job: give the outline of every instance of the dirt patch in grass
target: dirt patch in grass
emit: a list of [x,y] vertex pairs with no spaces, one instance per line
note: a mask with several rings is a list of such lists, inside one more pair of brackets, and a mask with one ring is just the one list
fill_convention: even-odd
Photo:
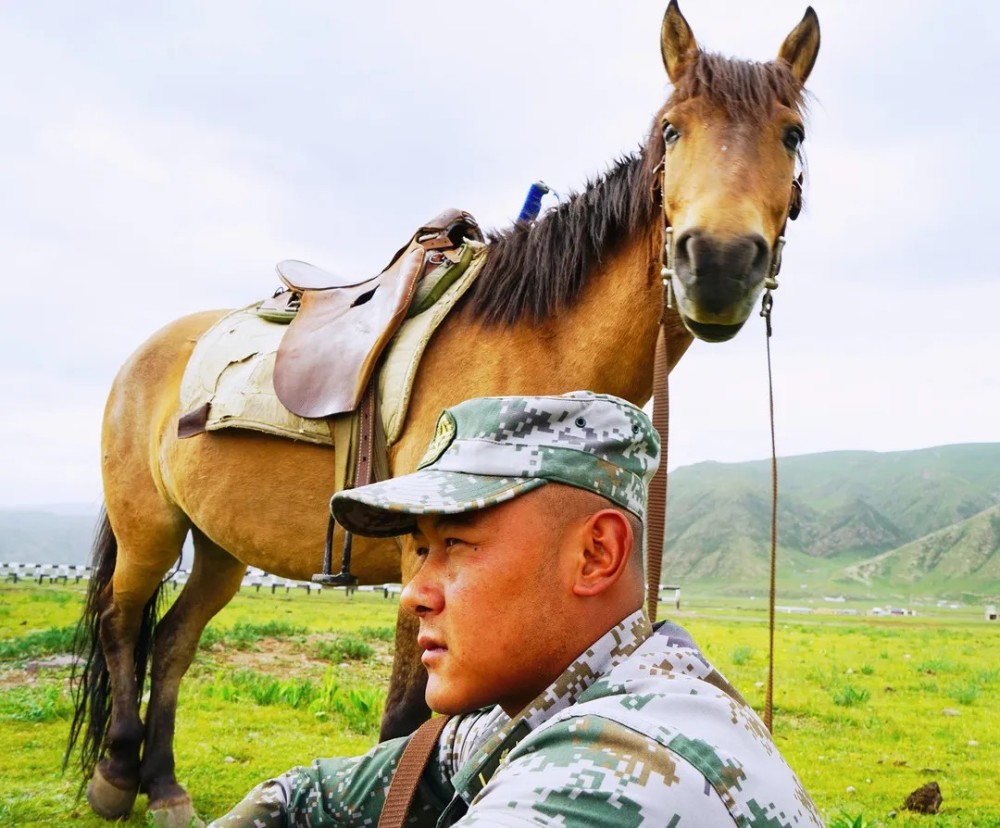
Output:
[[23,669],[0,670],[0,690],[5,690],[24,686],[35,682],[37,677],[32,675]]
[[336,640],[333,634],[310,635],[302,642],[283,639],[262,639],[250,650],[232,649],[217,645],[202,653],[199,660],[214,671],[220,669],[230,670],[249,669],[287,679],[321,679],[330,665],[337,668],[338,676],[353,683],[364,683],[382,687],[388,687],[392,661],[392,644],[384,641],[369,641],[374,654],[363,660],[344,660],[336,663],[317,658],[313,655],[321,642]]

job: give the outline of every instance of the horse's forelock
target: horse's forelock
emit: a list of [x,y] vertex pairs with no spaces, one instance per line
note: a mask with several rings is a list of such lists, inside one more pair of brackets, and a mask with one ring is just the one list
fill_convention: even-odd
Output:
[[731,59],[715,53],[698,52],[676,84],[666,108],[696,97],[701,97],[710,105],[722,109],[730,118],[760,126],[772,117],[774,101],[802,113],[805,103],[804,88],[792,72],[789,65],[779,60],[763,63]]

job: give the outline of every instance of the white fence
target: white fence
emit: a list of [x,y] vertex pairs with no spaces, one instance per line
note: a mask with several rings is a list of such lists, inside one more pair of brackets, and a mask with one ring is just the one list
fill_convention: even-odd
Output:
[[78,583],[82,580],[89,580],[91,570],[89,566],[60,564],[41,564],[10,562],[0,564],[0,580],[17,582],[23,580],[29,580],[39,583],[73,582]]
[[[273,575],[257,568],[249,567],[241,583],[240,590],[252,588],[257,592],[267,588],[274,595],[282,588],[286,594],[294,590],[303,590],[308,594],[315,592],[321,592],[325,589],[330,590],[342,590],[348,597],[355,592],[381,592],[386,599],[400,595],[403,585],[396,583],[391,583],[379,585],[369,585],[350,587],[326,587],[312,582],[292,580]],[[185,570],[179,570],[169,580],[179,584],[186,582],[188,574]]]
[[[87,581],[91,575],[91,566],[8,562],[0,564],[0,580],[13,582],[30,581],[40,584],[65,583]],[[252,567],[247,570],[239,589],[269,590],[271,594],[277,594],[280,589],[286,594],[304,592],[310,596],[313,592],[321,593],[324,587],[315,583],[284,578],[267,573],[257,568]],[[384,598],[397,597],[403,588],[398,582],[379,585],[369,585],[353,587],[325,587],[330,590],[342,590],[349,598],[355,591],[381,593]],[[175,590],[185,585],[190,577],[190,570],[177,567],[164,580],[164,584]]]

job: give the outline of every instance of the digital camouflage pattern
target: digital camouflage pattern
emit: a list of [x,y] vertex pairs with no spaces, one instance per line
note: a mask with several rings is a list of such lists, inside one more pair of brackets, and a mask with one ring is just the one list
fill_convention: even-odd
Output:
[[[822,820],[796,776],[785,763],[763,725],[736,690],[706,661],[684,630],[668,622],[653,630],[640,610],[619,623],[579,656],[560,677],[512,720],[499,707],[451,719],[440,738],[437,755],[425,771],[407,824],[413,826],[556,826],[578,828],[633,826],[776,828],[822,828]],[[393,772],[407,740],[400,739],[380,744],[361,758],[320,760],[256,787],[232,812],[211,824],[217,828],[244,828],[376,826]]]
[[436,431],[416,473],[336,494],[330,504],[335,518],[349,530],[365,535],[381,537],[410,533],[415,527],[415,514],[451,514],[493,506],[552,481],[593,491],[644,519],[648,483],[658,466],[659,436],[644,412],[621,398],[581,391],[558,396],[475,398],[445,410],[439,418]]

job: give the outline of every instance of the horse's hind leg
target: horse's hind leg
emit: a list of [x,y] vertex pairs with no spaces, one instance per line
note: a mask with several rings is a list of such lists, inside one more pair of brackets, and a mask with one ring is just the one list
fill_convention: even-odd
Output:
[[226,605],[238,589],[247,567],[216,545],[197,529],[193,529],[195,556],[191,574],[179,597],[157,626],[153,662],[151,694],[146,714],[146,728],[141,773],[141,788],[149,795],[149,808],[154,818],[154,824],[163,828],[187,828],[196,815],[189,795],[176,781],[173,742],[179,685],[193,658],[204,627],[213,616]]
[[[95,812],[108,819],[122,818],[131,811],[139,786],[140,751],[143,739],[143,728],[139,713],[139,703],[155,621],[155,611],[161,580],[179,553],[189,525],[183,514],[169,508],[141,510],[113,513],[110,498],[108,506],[116,541],[109,553],[114,556],[113,573],[105,584],[91,584],[96,591],[94,607],[99,623],[99,643],[103,656],[104,674],[89,689],[94,752],[99,754],[103,735],[103,756],[94,769],[87,797]],[[109,690],[111,695],[109,710],[105,707]]]

